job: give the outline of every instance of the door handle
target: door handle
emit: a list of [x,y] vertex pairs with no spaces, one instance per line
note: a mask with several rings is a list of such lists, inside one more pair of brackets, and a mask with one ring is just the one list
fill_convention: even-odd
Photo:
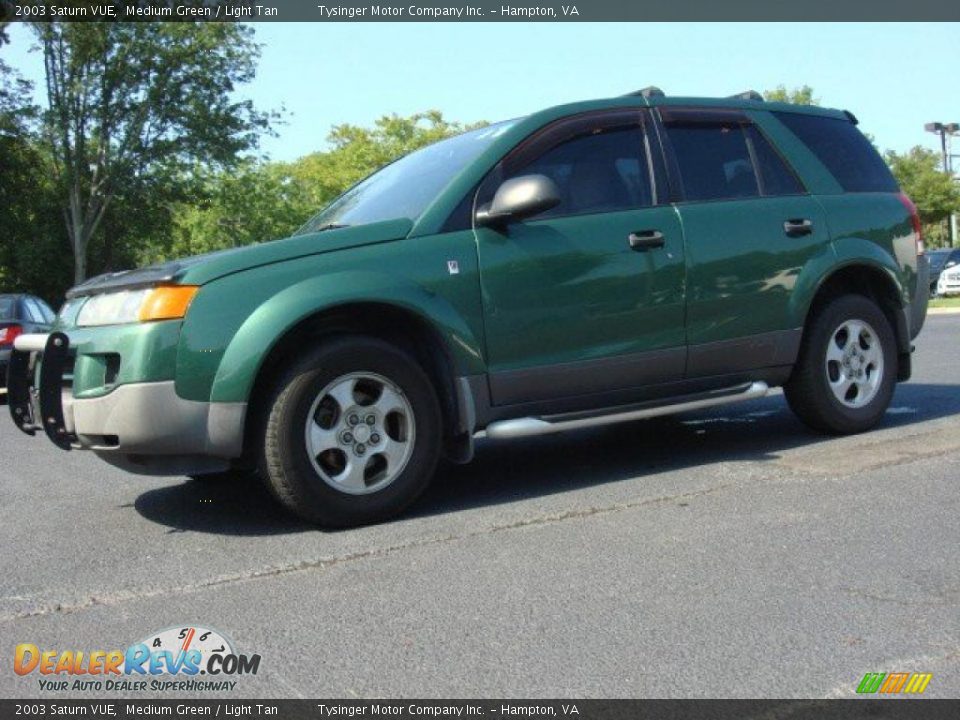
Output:
[[794,237],[811,234],[813,231],[813,223],[808,219],[789,219],[783,223],[784,232],[790,237]]
[[628,237],[630,248],[636,251],[645,251],[651,249],[664,247],[665,243],[664,235],[659,230],[644,230],[630,233]]

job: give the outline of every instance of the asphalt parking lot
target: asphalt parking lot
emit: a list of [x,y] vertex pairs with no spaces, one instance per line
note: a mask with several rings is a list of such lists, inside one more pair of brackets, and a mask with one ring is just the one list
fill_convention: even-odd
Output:
[[0,534],[3,562],[0,591],[0,696],[42,696],[35,675],[19,678],[11,670],[14,645],[27,642],[51,649],[121,649],[161,628],[195,623],[223,630],[241,651],[263,656],[259,674],[240,678],[233,697],[701,697],[848,697],[865,672],[933,672],[926,696],[960,696],[960,316],[931,316],[917,343],[914,379],[899,387],[882,428],[857,437],[827,438],[810,433],[793,418],[779,394],[730,408],[524,441],[482,443],[474,465],[443,470],[428,495],[405,519],[379,526],[334,533],[317,531],[285,516],[256,483],[209,487],[180,479],[127,476],[83,452],[61,453],[45,440],[27,438],[0,416]]

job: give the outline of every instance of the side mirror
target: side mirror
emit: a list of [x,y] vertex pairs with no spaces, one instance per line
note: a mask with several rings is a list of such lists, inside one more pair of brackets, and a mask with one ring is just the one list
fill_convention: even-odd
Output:
[[477,210],[475,219],[478,225],[487,226],[501,226],[540,214],[560,204],[561,198],[559,189],[553,180],[542,174],[532,174],[509,179],[501,184],[497,190],[492,201]]

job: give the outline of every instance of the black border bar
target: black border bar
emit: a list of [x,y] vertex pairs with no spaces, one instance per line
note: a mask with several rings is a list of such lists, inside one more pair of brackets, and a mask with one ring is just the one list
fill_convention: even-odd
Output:
[[[953,720],[960,716],[960,699],[910,699],[892,697],[888,699],[810,700],[498,700],[278,700],[227,698],[214,700],[58,699],[28,700],[0,700],[0,717],[102,717],[120,720],[149,717],[279,718],[283,720],[349,720],[377,718],[391,718],[403,720],[438,720],[442,718],[546,720],[556,718],[571,720],[744,720],[798,720],[809,718],[820,720]],[[444,708],[461,709],[459,714],[434,712]],[[74,714],[69,711],[77,707],[86,708]]]
[[[481,22],[491,23],[518,22],[779,21],[886,21],[903,22],[960,20],[960,4],[952,0],[847,0],[804,0],[800,2],[772,2],[766,0],[571,0],[118,0],[0,0],[0,21],[141,22],[145,21],[284,22]],[[784,37],[784,44],[789,46],[789,37]]]

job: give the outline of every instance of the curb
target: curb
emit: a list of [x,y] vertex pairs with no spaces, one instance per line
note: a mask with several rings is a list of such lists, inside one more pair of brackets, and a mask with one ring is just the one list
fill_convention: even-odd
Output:
[[960,314],[960,307],[952,307],[934,308],[932,307],[927,309],[927,315],[955,315]]

